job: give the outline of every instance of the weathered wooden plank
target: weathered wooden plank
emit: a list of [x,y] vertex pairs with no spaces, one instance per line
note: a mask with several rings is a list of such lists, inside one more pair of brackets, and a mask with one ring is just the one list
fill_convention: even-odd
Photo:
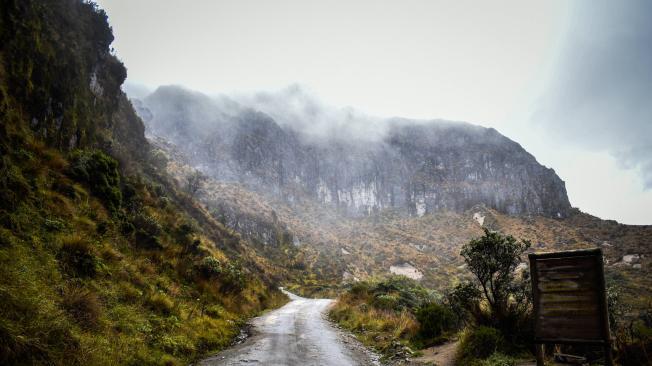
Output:
[[535,318],[535,339],[541,343],[572,343],[609,344],[610,339],[606,309],[606,297],[604,287],[604,279],[602,257],[602,253],[599,249],[539,254],[530,254],[530,260]]

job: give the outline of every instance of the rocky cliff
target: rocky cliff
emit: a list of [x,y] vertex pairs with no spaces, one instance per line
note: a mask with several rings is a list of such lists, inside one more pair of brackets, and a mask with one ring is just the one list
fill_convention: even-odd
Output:
[[[302,99],[279,99],[262,105],[253,101],[235,101],[224,97],[215,99],[175,87],[162,87],[137,104],[139,113],[147,122],[150,133],[169,139],[191,156],[195,165],[209,175],[223,181],[240,182],[257,191],[281,196],[290,204],[308,197],[353,216],[363,216],[389,208],[412,217],[442,211],[462,212],[478,204],[512,215],[542,215],[552,217],[565,217],[571,208],[563,182],[554,171],[539,164],[536,159],[518,144],[494,130],[465,123],[438,120],[422,121],[395,118],[389,119],[371,119],[353,114],[329,114]],[[274,119],[268,105],[278,103],[296,107],[305,113],[291,121]],[[365,130],[365,124],[374,128]]]
[[113,37],[106,13],[90,0],[0,0],[0,310],[0,365],[185,365],[231,344],[245,320],[267,308],[279,306],[286,298],[277,288],[282,269],[252,252],[253,244],[215,220],[201,205],[180,190],[157,162],[146,139],[144,126],[121,88],[127,70],[109,48]]

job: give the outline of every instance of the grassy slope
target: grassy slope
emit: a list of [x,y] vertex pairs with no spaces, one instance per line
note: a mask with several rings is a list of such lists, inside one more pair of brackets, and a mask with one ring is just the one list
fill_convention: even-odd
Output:
[[[354,333],[359,340],[364,344],[375,349],[385,357],[395,357],[401,351],[403,346],[413,347],[419,328],[419,324],[414,314],[414,309],[403,307],[379,306],[376,301],[375,294],[370,291],[371,283],[363,282],[355,285],[350,291],[343,293],[329,313],[330,318],[344,328]],[[382,292],[383,296],[396,296],[390,291]]]
[[[274,283],[275,270],[266,260],[256,255],[240,237],[211,218],[203,208],[181,192],[156,166],[143,135],[143,127],[119,87],[125,76],[124,66],[107,51],[112,36],[104,14],[92,5],[75,0],[53,1],[0,1],[0,238],[0,364],[118,365],[181,364],[229,344],[244,319],[270,307],[277,307],[286,300]],[[92,87],[95,78],[102,89]]]

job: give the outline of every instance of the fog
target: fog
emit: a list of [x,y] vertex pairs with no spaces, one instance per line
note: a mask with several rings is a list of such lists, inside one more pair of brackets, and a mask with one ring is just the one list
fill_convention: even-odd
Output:
[[535,111],[534,121],[542,127],[551,138],[560,139],[569,144],[578,145],[594,151],[610,153],[618,161],[622,168],[638,170],[646,189],[652,188],[652,23],[649,18],[652,13],[652,1],[638,0],[624,2],[603,0],[577,2],[568,21],[567,36],[559,54],[552,77]]
[[[199,0],[187,3],[170,0],[99,0],[100,5],[106,9],[116,37],[113,45],[128,69],[128,95],[141,97],[160,85],[179,84],[212,96],[223,91],[231,101],[263,111],[282,124],[296,126],[307,135],[320,136],[345,131],[355,137],[375,139],[384,134],[387,117],[396,115],[423,119],[440,118],[465,121],[496,129],[522,145],[544,164],[553,168],[566,182],[571,202],[589,213],[627,223],[649,224],[652,220],[650,129],[650,65],[650,25],[644,20],[651,12],[649,1],[545,1],[539,2],[505,1],[500,3],[463,1],[374,1],[309,3],[295,0],[269,2]],[[299,82],[301,90],[326,102],[300,102],[289,85]],[[355,121],[368,121],[371,129]]]
[[[148,131],[155,134],[174,135],[180,133],[202,136],[224,133],[220,130],[230,123],[236,123],[243,114],[252,112],[261,113],[273,119],[280,126],[293,131],[307,144],[326,144],[333,141],[356,143],[382,143],[391,127],[409,125],[436,124],[443,128],[450,125],[459,128],[474,128],[470,123],[452,121],[408,119],[397,117],[385,118],[369,115],[350,107],[339,108],[325,103],[307,87],[297,84],[293,84],[279,90],[243,93],[208,95],[176,85],[163,86],[148,94],[135,94],[140,97],[133,97],[132,88],[136,93],[148,90],[144,87],[131,85],[124,90],[134,99],[142,99],[147,107],[154,113],[154,121],[148,124]],[[179,127],[183,125],[183,133]],[[169,131],[175,128],[179,131]]]

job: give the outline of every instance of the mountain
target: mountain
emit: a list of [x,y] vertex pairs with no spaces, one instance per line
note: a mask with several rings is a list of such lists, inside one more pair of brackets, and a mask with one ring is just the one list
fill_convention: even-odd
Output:
[[185,365],[231,344],[248,318],[288,301],[277,287],[286,284],[303,293],[332,291],[347,281],[396,273],[408,275],[441,292],[467,274],[459,257],[459,247],[487,227],[532,240],[537,250],[602,246],[608,259],[607,276],[624,290],[634,306],[645,307],[651,288],[649,226],[627,226],[593,217],[570,207],[562,181],[518,145],[494,131],[461,123],[372,118],[350,109],[332,111],[293,87],[282,94],[213,98],[176,88],[163,88],[141,101],[130,101],[121,89],[127,70],[110,48],[113,37],[106,13],[90,0],[0,0],[0,365]]
[[[343,116],[333,115],[332,129],[323,131],[323,126],[310,122],[326,114],[297,89],[288,101],[284,96],[267,97],[267,104],[279,103],[276,109],[287,110],[286,103],[307,112],[303,124],[280,122],[254,107],[221,98],[220,102],[176,87],[161,87],[145,99],[143,111],[151,134],[165,137],[178,146],[206,173],[221,180],[244,183],[255,190],[279,194],[288,202],[298,199],[297,195],[303,195],[352,216],[367,215],[387,209],[395,210],[405,215],[416,216],[444,211],[463,212],[478,204],[512,215],[540,215],[559,218],[566,217],[571,209],[564,183],[553,171],[539,164],[536,159],[519,145],[494,130],[465,123],[438,120],[420,121],[397,118],[378,120],[360,118],[353,113]],[[375,130],[371,136],[360,128],[369,123]]]
[[542,166],[519,145],[493,130],[458,122],[373,118],[348,109],[338,111],[323,106],[296,86],[276,94],[213,98],[177,87],[162,87],[142,100],[133,101],[146,124],[150,141],[166,159],[167,170],[181,185],[197,170],[209,177],[198,196],[217,220],[250,240],[258,253],[289,269],[306,269],[311,278],[294,277],[305,291],[323,290],[324,286],[393,273],[407,275],[442,292],[469,274],[458,252],[463,244],[481,235],[483,226],[533,241],[533,251],[602,247],[608,260],[607,276],[624,288],[630,301],[640,307],[646,306],[646,299],[635,295],[652,287],[649,277],[650,249],[644,238],[652,232],[651,226],[629,226],[592,217],[570,206],[563,182],[552,170]]

